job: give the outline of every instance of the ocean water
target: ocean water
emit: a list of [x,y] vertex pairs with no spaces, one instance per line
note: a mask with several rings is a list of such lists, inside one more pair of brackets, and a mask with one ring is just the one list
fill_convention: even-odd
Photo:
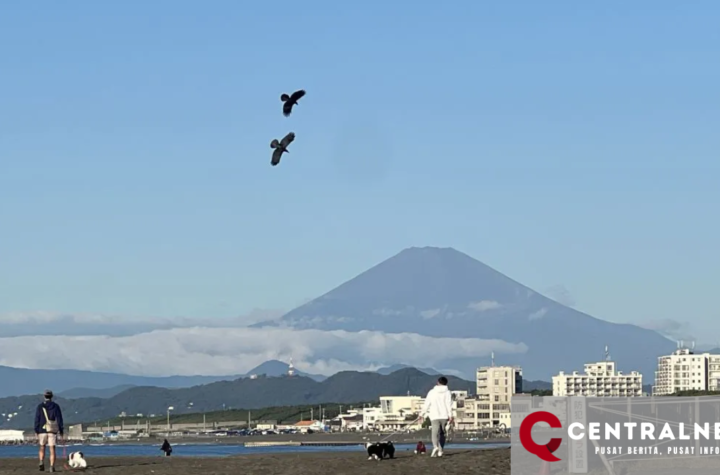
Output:
[[[241,445],[209,444],[186,444],[178,443],[173,445],[172,457],[218,457],[249,454],[276,453],[348,452],[362,452],[366,449],[362,446],[316,447],[309,446],[299,447],[245,447]],[[154,456],[158,457],[162,456],[158,445],[94,444],[70,445],[65,448],[66,453],[81,450],[89,460],[93,457],[111,457],[132,456],[139,457]],[[37,446],[28,445],[24,446],[0,446],[0,458],[36,458],[38,453]],[[509,443],[500,443],[496,444],[465,444],[459,445],[447,444],[446,450],[454,448],[473,449],[491,449],[508,447]],[[395,446],[397,452],[414,450],[414,444],[399,444]],[[60,458],[63,454],[63,446],[57,446],[57,453]]]

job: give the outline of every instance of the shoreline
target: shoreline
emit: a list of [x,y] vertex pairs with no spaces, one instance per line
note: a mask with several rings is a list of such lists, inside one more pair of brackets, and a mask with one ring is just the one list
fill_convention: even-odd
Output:
[[[237,436],[189,436],[167,437],[172,445],[243,445],[248,442],[253,443],[310,443],[314,445],[325,443],[353,443],[362,444],[369,441],[377,441],[385,438],[391,434],[374,432],[364,433],[345,433],[293,435]],[[162,443],[165,436],[160,436],[116,440],[108,439],[100,440],[68,441],[66,446],[104,445],[108,446],[117,445],[158,445]],[[467,437],[456,433],[451,442],[454,445],[484,445],[510,443],[510,438],[500,438],[478,439]],[[430,430],[424,430],[408,434],[397,434],[389,439],[396,444],[414,444],[421,440],[427,444],[430,440]],[[17,446],[37,445],[36,441],[32,440],[19,444],[0,444],[0,446]]]

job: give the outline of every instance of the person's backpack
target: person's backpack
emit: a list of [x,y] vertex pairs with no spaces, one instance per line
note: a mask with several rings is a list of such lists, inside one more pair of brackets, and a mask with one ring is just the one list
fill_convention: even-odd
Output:
[[49,419],[47,411],[44,405],[42,409],[46,420],[46,423],[44,427],[47,432],[48,433],[57,434],[59,431],[59,425],[57,421],[51,420]]

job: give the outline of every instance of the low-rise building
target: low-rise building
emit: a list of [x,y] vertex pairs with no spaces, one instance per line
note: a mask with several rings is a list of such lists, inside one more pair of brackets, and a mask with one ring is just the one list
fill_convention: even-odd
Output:
[[315,420],[311,420],[307,421],[300,421],[294,425],[295,429],[302,433],[306,433],[309,431],[320,432],[325,430],[325,426],[321,421]]
[[0,430],[0,442],[21,442],[25,440],[25,436],[24,431],[20,430]]
[[363,421],[362,426],[363,430],[373,430],[376,424],[382,417],[382,409],[379,407],[364,407],[362,413],[363,417]]
[[484,399],[468,398],[462,402],[462,415],[458,408],[458,417],[456,423],[456,428],[460,430],[474,430],[492,427],[501,427],[501,423],[505,423],[507,416],[503,414],[510,414],[510,403],[489,401]]
[[621,397],[639,397],[643,396],[642,383],[642,374],[636,371],[625,374],[616,370],[615,362],[609,360],[585,364],[583,374],[575,371],[569,375],[562,371],[552,378],[553,390],[553,396]]

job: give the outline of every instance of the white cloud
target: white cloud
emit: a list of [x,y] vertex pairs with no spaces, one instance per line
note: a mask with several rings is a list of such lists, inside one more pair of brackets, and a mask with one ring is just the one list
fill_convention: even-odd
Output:
[[528,316],[528,320],[531,320],[529,321],[540,319],[544,317],[547,313],[547,309],[543,307],[543,308],[540,309],[532,313]]
[[499,308],[502,306],[499,302],[491,300],[481,300],[483,301],[473,302],[468,305],[468,309],[469,308],[478,312],[482,312]]
[[193,327],[158,330],[130,336],[27,336],[0,338],[0,365],[29,368],[94,370],[151,376],[174,375],[229,375],[243,373],[268,360],[275,359],[287,361],[292,357],[298,369],[309,373],[330,374],[344,370],[373,370],[377,368],[361,362],[373,361],[385,365],[400,361],[421,367],[430,366],[440,367],[446,361],[456,358],[478,358],[486,356],[492,351],[499,353],[524,353],[528,348],[523,344],[514,344],[499,340],[486,340],[474,338],[433,338],[410,333],[390,334],[368,331],[357,332],[304,330],[281,328],[266,329]]
[[206,327],[244,327],[255,323],[278,319],[287,312],[280,309],[260,309],[256,308],[244,315],[227,318],[206,318],[134,316],[94,313],[68,313],[41,311],[11,312],[0,314],[0,337],[35,335],[56,335],[60,334],[81,335],[100,335],[123,336],[146,332],[158,329],[185,328],[201,326]]
[[433,309],[429,310],[425,310],[419,313],[425,319],[430,319],[436,316],[441,313],[441,309]]

